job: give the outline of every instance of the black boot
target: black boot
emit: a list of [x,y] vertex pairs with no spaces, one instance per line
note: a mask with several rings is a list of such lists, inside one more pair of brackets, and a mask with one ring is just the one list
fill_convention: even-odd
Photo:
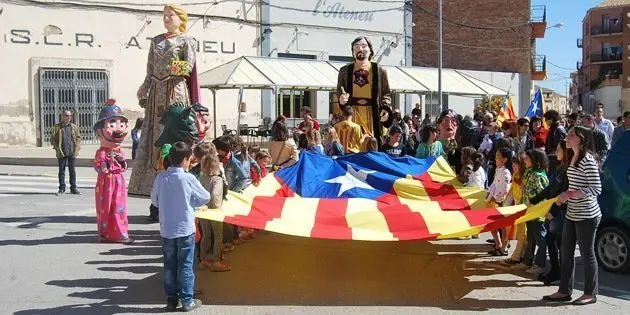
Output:
[[176,311],[178,307],[181,307],[181,304],[179,298],[175,297],[168,297],[167,300],[166,312],[172,312]]
[[150,212],[149,219],[150,222],[159,222],[159,208],[151,204],[149,208]]

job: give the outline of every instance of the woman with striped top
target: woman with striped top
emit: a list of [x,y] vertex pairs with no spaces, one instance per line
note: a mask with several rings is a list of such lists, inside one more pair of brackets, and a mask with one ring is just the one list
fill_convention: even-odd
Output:
[[598,268],[594,248],[595,234],[601,219],[601,212],[598,204],[597,197],[601,192],[601,181],[597,161],[593,154],[593,136],[591,130],[581,126],[574,126],[569,131],[566,139],[567,145],[573,152],[573,157],[567,171],[569,189],[558,196],[557,204],[568,204],[562,235],[561,262],[561,276],[560,287],[556,293],[543,297],[544,300],[553,301],[570,301],[574,282],[574,255],[576,243],[578,244],[581,256],[585,266],[584,287],[584,295],[574,301],[574,305],[583,305],[595,303],[597,299]]

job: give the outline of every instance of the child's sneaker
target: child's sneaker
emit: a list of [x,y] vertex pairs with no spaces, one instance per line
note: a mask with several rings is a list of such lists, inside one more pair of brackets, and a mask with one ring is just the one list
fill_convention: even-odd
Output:
[[192,303],[187,305],[183,305],[182,310],[183,308],[183,312],[189,312],[194,310],[200,307],[202,304],[201,300],[197,299],[193,299]]
[[243,239],[239,238],[234,238],[232,242],[233,245],[241,245],[245,243],[245,241]]
[[535,265],[530,268],[526,270],[526,273],[531,274],[540,274],[544,272],[545,271],[544,268],[542,268],[538,266]]
[[530,268],[532,266],[527,265],[523,263],[520,263],[511,267],[512,270],[526,270]]
[[213,272],[226,272],[231,271],[231,268],[222,262],[220,261],[212,261],[210,265],[210,270]]
[[222,248],[222,252],[223,254],[231,252],[234,250],[234,245],[230,243],[226,244],[225,243],[223,250]]
[[201,262],[199,266],[200,269],[203,270],[210,268],[212,263],[210,262],[212,261],[204,260],[202,261]]

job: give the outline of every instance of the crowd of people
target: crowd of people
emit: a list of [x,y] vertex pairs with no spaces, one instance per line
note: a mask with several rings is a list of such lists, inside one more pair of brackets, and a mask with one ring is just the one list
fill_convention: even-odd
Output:
[[[585,113],[568,115],[565,119],[556,111],[547,111],[543,117],[500,120],[497,114],[490,112],[477,113],[474,117],[461,117],[451,110],[443,111],[434,123],[427,115],[421,122],[419,113],[403,117],[396,111],[380,150],[393,157],[410,156],[422,158],[443,156],[453,168],[463,185],[487,190],[486,203],[488,207],[535,204],[545,199],[557,197],[557,201],[546,215],[516,226],[492,231],[490,256],[505,256],[503,263],[512,265],[512,269],[534,274],[547,285],[560,282],[559,291],[543,298],[552,301],[570,301],[573,287],[574,251],[578,244],[585,266],[585,288],[583,296],[575,300],[573,304],[588,304],[596,302],[597,286],[597,264],[594,251],[595,233],[601,217],[596,195],[601,193],[600,170],[609,149],[620,136],[619,128],[630,129],[630,112],[625,112],[623,124],[614,129],[614,124],[602,117],[603,107],[598,107],[594,116]],[[170,267],[169,261],[183,257],[190,269],[184,282],[189,288],[180,292],[192,292],[194,285],[193,267],[196,252],[200,267],[215,272],[231,271],[223,258],[237,246],[256,238],[256,230],[206,220],[194,221],[193,209],[206,204],[211,209],[219,209],[228,191],[241,192],[251,185],[257,185],[270,172],[297,164],[301,151],[331,156],[379,150],[376,139],[352,121],[353,109],[347,105],[323,131],[307,106],[301,110],[303,121],[293,130],[287,126],[287,119],[281,116],[273,122],[267,151],[256,145],[246,146],[240,137],[230,134],[191,147],[183,142],[174,143],[164,160],[163,171],[156,177],[151,197],[153,207],[169,209],[187,208],[189,212],[159,211],[159,221],[163,236],[198,246],[172,245],[174,252],[167,252],[169,246],[165,246],[165,269]],[[174,284],[166,271],[165,286],[168,295]],[[516,242],[516,247],[507,258],[511,240]],[[198,231],[189,231],[189,226],[196,226]]]

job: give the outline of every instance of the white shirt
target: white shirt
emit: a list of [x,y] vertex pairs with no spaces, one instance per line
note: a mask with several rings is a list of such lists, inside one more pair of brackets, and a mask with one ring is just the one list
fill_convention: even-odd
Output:
[[505,199],[509,192],[511,187],[511,174],[509,170],[504,167],[503,167],[496,169],[494,179],[488,190],[488,196],[487,200],[494,199],[498,203],[502,203]]
[[608,145],[609,150],[614,131],[614,127],[613,122],[605,118],[602,118],[602,120],[598,122],[596,118],[595,121],[596,128],[597,128],[603,132],[606,136],[606,140]]
[[486,176],[484,169],[481,166],[477,171],[471,172],[468,181],[465,185],[467,187],[475,187],[483,189],[485,188]]

